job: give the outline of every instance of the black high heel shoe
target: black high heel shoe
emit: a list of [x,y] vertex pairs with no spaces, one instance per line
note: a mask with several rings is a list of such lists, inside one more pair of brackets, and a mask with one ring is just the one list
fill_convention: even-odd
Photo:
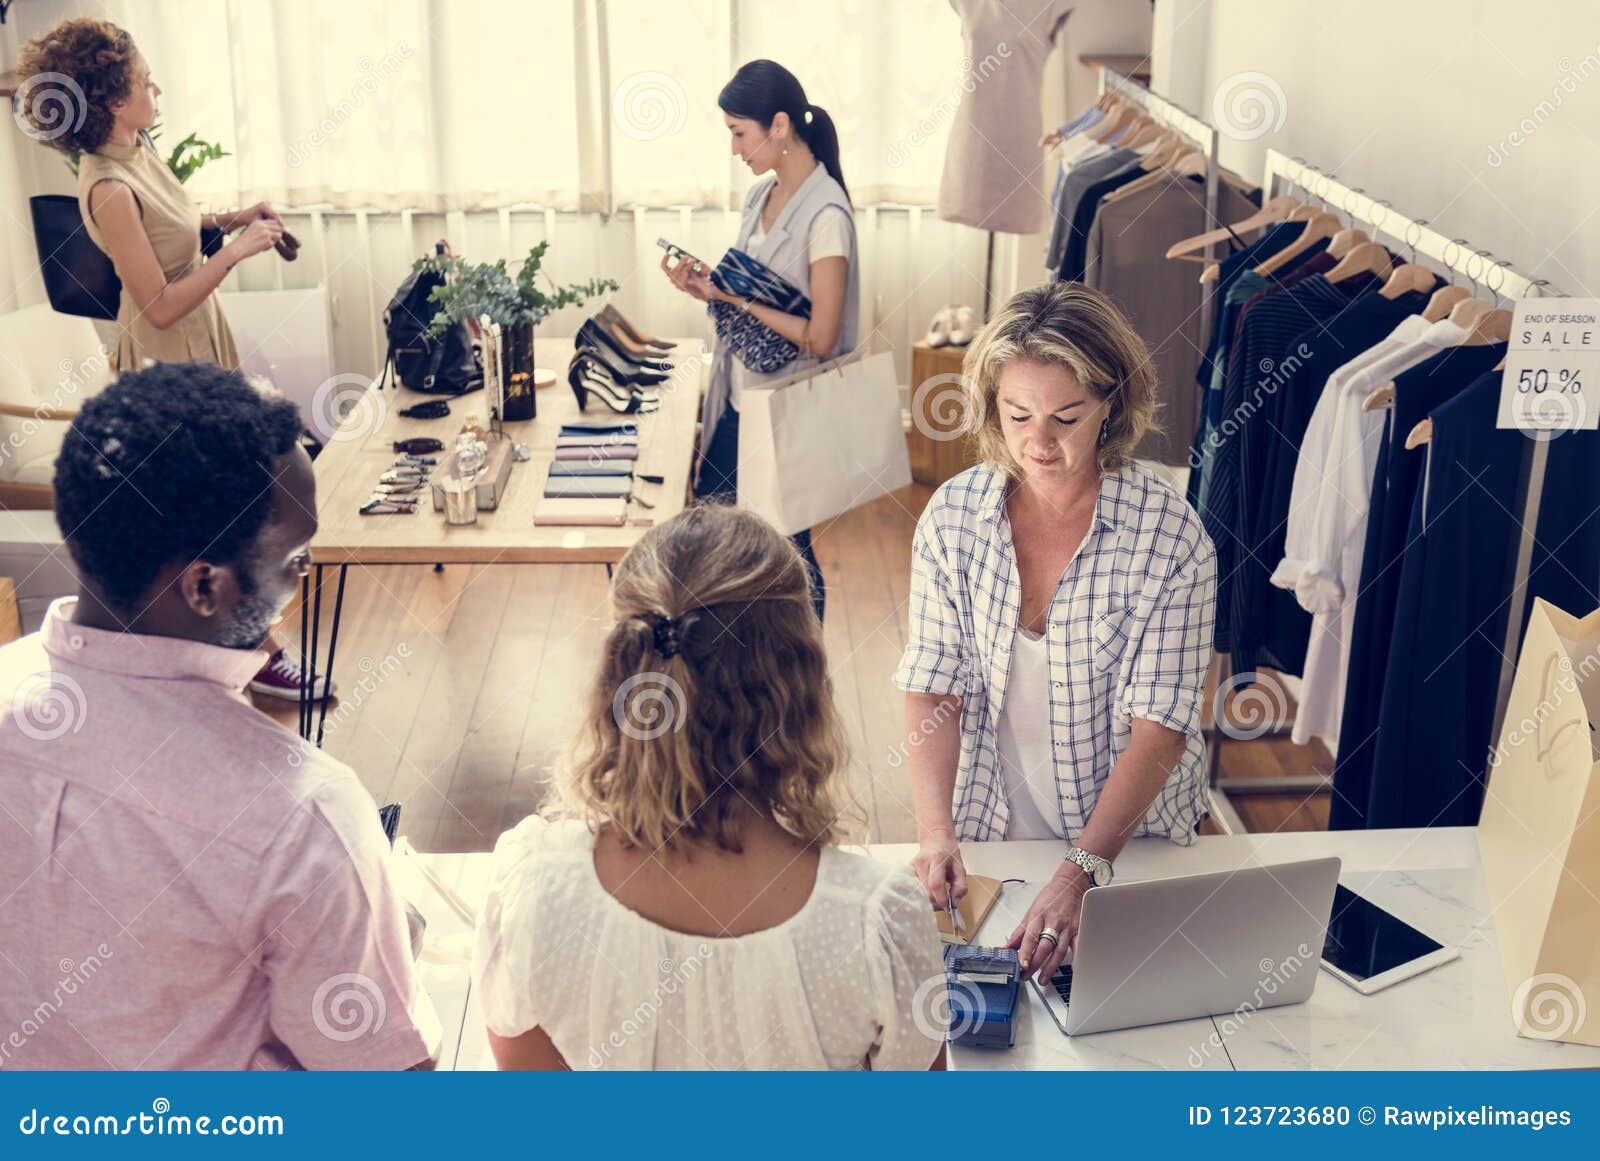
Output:
[[580,327],[577,338],[579,342],[608,356],[607,360],[621,370],[632,371],[671,372],[672,364],[661,359],[638,357],[628,352],[609,334],[591,319],[587,319]]
[[666,374],[636,369],[623,363],[594,343],[586,341],[580,333],[576,342],[577,351],[591,359],[609,375],[617,384],[632,387],[649,387],[658,385],[669,379]]
[[618,414],[647,414],[659,409],[659,398],[640,391],[618,387],[594,357],[580,350],[569,365],[568,378],[580,410],[586,410],[590,397],[598,397],[607,408]]

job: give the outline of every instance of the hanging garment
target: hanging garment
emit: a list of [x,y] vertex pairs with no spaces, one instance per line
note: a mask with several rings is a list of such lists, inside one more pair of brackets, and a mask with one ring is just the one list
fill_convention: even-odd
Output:
[[1275,281],[1282,285],[1302,264],[1324,261],[1320,256],[1326,249],[1326,241],[1319,241],[1271,277],[1256,274],[1254,268],[1292,242],[1303,228],[1302,223],[1284,223],[1270,231],[1256,246],[1229,257],[1221,263],[1220,289],[1213,293],[1218,306],[1214,313],[1213,336],[1196,378],[1202,374],[1201,424],[1196,433],[1190,459],[1191,469],[1187,498],[1197,511],[1204,512],[1221,432],[1222,404],[1229,353],[1237,348],[1238,320],[1246,303]]
[[[1219,276],[1214,284],[1213,297],[1219,304],[1237,278],[1285,248],[1298,237],[1304,228],[1304,222],[1279,222],[1271,226],[1255,241],[1227,255],[1218,263]],[[1210,386],[1214,363],[1219,352],[1225,349],[1227,337],[1232,334],[1232,319],[1224,317],[1220,309],[1213,314],[1211,333],[1208,337],[1205,354],[1196,373],[1196,384],[1204,390]]]
[[[1258,420],[1262,404],[1277,391],[1287,348],[1309,325],[1334,317],[1361,293],[1375,291],[1379,284],[1374,276],[1365,273],[1335,285],[1323,275],[1312,275],[1289,289],[1265,298],[1240,317],[1238,338],[1229,351],[1212,467],[1202,518],[1218,552],[1218,612],[1216,649],[1232,654],[1234,649],[1234,586],[1238,569],[1267,566],[1249,559],[1243,519],[1265,482],[1259,474],[1263,424]],[[1233,656],[1234,673],[1246,673],[1257,668],[1254,652]]]
[[1105,196],[1148,175],[1133,162],[1089,184],[1074,209],[1067,229],[1057,276],[1061,281],[1083,281],[1086,267],[1088,234]]
[[1384,411],[1370,494],[1370,508],[1350,636],[1351,640],[1330,809],[1330,829],[1357,829],[1365,826],[1379,718],[1413,502],[1427,457],[1404,449],[1405,436],[1431,411],[1461,391],[1470,380],[1458,375],[1435,375],[1441,365],[1429,361],[1395,377],[1396,395],[1392,408]]
[[[1406,387],[1417,394],[1419,382],[1438,380],[1445,385],[1434,391],[1420,390],[1424,399],[1448,398],[1497,360],[1493,347],[1459,348],[1467,330],[1443,319],[1425,330],[1418,340],[1368,365],[1341,385],[1338,411],[1354,419],[1334,440],[1319,473],[1319,502],[1312,511],[1303,546],[1305,562],[1292,584],[1294,601],[1313,616],[1304,662],[1301,698],[1291,738],[1300,745],[1320,737],[1333,752],[1338,749],[1372,490],[1372,475],[1383,430],[1383,415],[1360,410],[1367,394],[1392,379],[1398,384],[1410,369],[1423,367],[1422,375],[1407,379]],[[1292,566],[1279,579],[1288,579]]]
[[[1096,105],[1091,105],[1076,117],[1062,125],[1057,131],[1060,143],[1054,151],[1057,161],[1055,168],[1055,179],[1049,199],[1051,209],[1052,229],[1054,234],[1056,217],[1055,209],[1061,198],[1066,175],[1077,162],[1079,155],[1090,149],[1091,145],[1103,151],[1109,151],[1109,146],[1099,146],[1086,134],[1104,120],[1106,113]],[[1046,267],[1053,270],[1053,265],[1047,260]]]
[[[1206,218],[1203,187],[1196,191],[1192,178],[1167,180],[1101,204],[1089,234],[1084,282],[1109,295],[1124,311],[1138,333],[1145,337],[1156,372],[1160,430],[1149,433],[1136,448],[1135,456],[1172,465],[1188,464],[1190,445],[1200,417],[1200,399],[1192,378],[1203,338],[1200,328],[1204,288],[1187,268],[1176,270],[1165,254],[1173,239],[1201,233],[1213,225]],[[1240,220],[1256,208],[1245,193],[1226,183],[1219,183],[1217,220]]]
[[1489,372],[1432,412],[1433,436],[1426,450],[1393,453],[1427,458],[1424,480],[1414,499],[1379,723],[1365,823],[1368,827],[1475,825],[1481,807],[1509,610],[1518,607],[1524,624],[1535,597],[1589,609],[1600,603],[1600,477],[1594,470],[1600,432],[1571,432],[1551,441],[1531,567],[1525,592],[1513,592],[1513,572],[1522,524],[1520,477],[1534,442],[1516,429],[1496,429],[1501,375]]
[[1051,206],[1052,228],[1045,261],[1046,267],[1052,278],[1060,270],[1077,208],[1087,189],[1100,180],[1137,168],[1143,160],[1143,154],[1128,149],[1114,148],[1090,158],[1062,164]]
[[988,60],[1000,63],[963,94],[952,122],[939,196],[939,215],[942,219],[996,232],[1032,234],[1042,229],[1045,198],[1042,149],[1041,85],[1045,64],[1057,32],[1072,7],[1070,0],[951,0],[951,5],[961,20],[965,59],[980,64],[969,67],[969,74]]
[[[1365,296],[1326,328],[1312,328],[1295,341],[1295,349],[1307,348],[1312,354],[1294,371],[1275,420],[1264,473],[1268,482],[1256,515],[1255,553],[1264,563],[1278,560],[1285,552],[1293,485],[1304,455],[1319,456],[1321,451],[1305,452],[1311,421],[1336,384],[1335,375],[1347,375],[1384,350],[1386,341],[1409,322],[1424,330],[1428,325],[1418,316],[1430,297],[1424,292],[1409,292],[1388,300],[1381,293]],[[1291,593],[1275,586],[1275,581],[1254,597],[1266,663],[1283,673],[1302,674],[1311,626],[1310,617]]]

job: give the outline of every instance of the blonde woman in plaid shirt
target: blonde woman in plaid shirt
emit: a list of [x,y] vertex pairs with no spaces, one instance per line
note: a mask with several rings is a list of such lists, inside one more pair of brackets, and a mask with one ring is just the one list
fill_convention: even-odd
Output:
[[1113,861],[1131,836],[1158,835],[1187,846],[1204,811],[1205,752],[1200,733],[1200,706],[1215,617],[1215,553],[1196,516],[1177,492],[1131,458],[1155,418],[1155,377],[1145,345],[1109,298],[1080,284],[1056,281],[1015,295],[978,337],[966,356],[964,384],[981,462],[938,488],[919,521],[914,544],[908,643],[894,681],[907,697],[908,759],[920,844],[914,867],[935,906],[967,891],[959,841],[1034,838],[1064,839],[1065,858],[1010,939],[1026,967],[1046,981],[1065,958],[1075,936],[1082,897],[1089,887],[1110,881]]

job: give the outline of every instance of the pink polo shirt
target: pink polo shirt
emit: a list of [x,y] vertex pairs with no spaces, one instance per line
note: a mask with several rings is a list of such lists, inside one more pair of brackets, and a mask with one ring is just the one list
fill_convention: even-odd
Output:
[[427,1060],[439,1046],[437,1019],[416,981],[403,906],[387,868],[390,852],[372,799],[353,773],[252,707],[242,691],[266,655],[170,638],[116,633],[73,625],[71,598],[54,603],[40,632],[0,648],[0,932],[0,1068],[94,1069],[405,1068]]

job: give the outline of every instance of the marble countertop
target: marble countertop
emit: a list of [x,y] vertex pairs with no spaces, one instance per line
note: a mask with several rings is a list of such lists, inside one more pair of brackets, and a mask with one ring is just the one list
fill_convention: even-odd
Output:
[[[955,1069],[1524,1069],[1600,1068],[1600,1049],[1524,1038],[1515,1034],[1474,832],[1468,828],[1201,837],[1187,849],[1156,838],[1132,841],[1116,863],[1119,883],[1332,856],[1342,859],[1341,882],[1458,952],[1460,958],[1371,996],[1363,996],[1324,971],[1306,1003],[1075,1037],[1062,1035],[1031,991],[1018,1024],[1016,1045],[1009,1050],[953,1049],[950,1064]],[[486,1037],[470,988],[471,916],[486,887],[489,855],[416,855],[401,861],[406,889],[430,919],[420,970],[446,1032],[442,1068],[493,1068]],[[1059,842],[970,843],[962,847],[969,871],[1028,883],[1008,885],[978,937],[1003,942],[1060,858]],[[913,846],[888,844],[868,848],[875,858],[908,862]]]

